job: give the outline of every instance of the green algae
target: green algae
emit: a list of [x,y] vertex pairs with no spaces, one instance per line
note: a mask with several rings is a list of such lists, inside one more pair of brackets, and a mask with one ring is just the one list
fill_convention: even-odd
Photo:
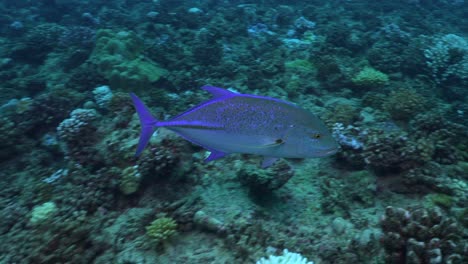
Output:
[[96,37],[96,43],[94,48],[90,57],[90,61],[96,64],[99,72],[108,79],[111,87],[117,91],[139,91],[148,90],[152,84],[167,74],[167,71],[161,67],[155,62],[144,56],[144,46],[141,41],[134,33],[123,31],[117,32],[110,30],[99,30]]

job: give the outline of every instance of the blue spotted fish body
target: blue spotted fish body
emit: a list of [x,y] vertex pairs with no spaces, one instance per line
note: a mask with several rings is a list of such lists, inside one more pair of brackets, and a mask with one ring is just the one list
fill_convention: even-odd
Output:
[[148,142],[155,128],[164,127],[169,129],[195,144],[202,146],[211,152],[206,161],[215,160],[231,153],[255,154],[265,156],[263,167],[270,165],[278,158],[304,158],[321,157],[333,154],[338,150],[338,145],[323,123],[313,114],[291,103],[273,98],[253,95],[235,93],[225,89],[211,86],[205,86],[201,88],[213,94],[213,98],[167,121],[160,121],[155,119],[137,96],[131,93],[131,96],[142,125],[140,139],[136,154],[140,155]]

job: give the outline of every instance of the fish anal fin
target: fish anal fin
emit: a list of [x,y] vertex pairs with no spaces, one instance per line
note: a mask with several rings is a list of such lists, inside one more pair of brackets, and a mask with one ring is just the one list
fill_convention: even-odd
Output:
[[205,163],[215,160],[225,157],[225,156],[229,154],[221,151],[212,150],[214,151],[211,151],[210,155],[204,160]]
[[221,88],[213,86],[207,85],[204,86],[200,88],[212,94],[214,98],[222,98],[231,97],[239,94],[233,92],[226,89]]

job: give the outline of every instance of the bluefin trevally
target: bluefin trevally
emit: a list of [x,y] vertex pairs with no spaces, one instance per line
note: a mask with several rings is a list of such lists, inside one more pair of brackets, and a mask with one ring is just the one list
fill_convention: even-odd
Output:
[[212,153],[204,161],[212,161],[233,153],[257,154],[265,157],[262,166],[266,167],[272,164],[277,158],[304,158],[323,157],[336,153],[339,146],[322,121],[312,113],[289,102],[269,97],[237,93],[221,88],[210,86],[203,86],[202,89],[211,93],[213,97],[209,100],[202,103],[166,121],[161,121],[154,118],[146,106],[133,92],[131,97],[141,123],[141,133],[136,153],[136,157],[142,153],[156,128],[163,127],[173,131],[192,143],[203,147]]

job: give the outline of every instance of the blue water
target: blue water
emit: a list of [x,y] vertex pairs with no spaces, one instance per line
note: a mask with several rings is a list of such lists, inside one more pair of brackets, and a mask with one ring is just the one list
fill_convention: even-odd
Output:
[[[18,1],[2,0],[0,4],[0,200],[0,264],[73,263],[189,263],[275,263],[274,256],[318,263],[467,263],[468,100],[468,3],[462,0],[334,1],[235,1],[224,0],[82,1],[70,0]],[[167,130],[157,129],[140,158],[134,157],[141,128],[128,94],[133,91],[146,103],[157,119],[166,120],[210,98],[200,87],[209,84],[241,93],[268,96],[292,102],[320,117],[342,147],[332,156],[314,159],[281,159],[265,170],[260,167],[262,156],[234,154],[206,163],[209,152]],[[288,144],[286,130],[284,136],[273,141]]]

